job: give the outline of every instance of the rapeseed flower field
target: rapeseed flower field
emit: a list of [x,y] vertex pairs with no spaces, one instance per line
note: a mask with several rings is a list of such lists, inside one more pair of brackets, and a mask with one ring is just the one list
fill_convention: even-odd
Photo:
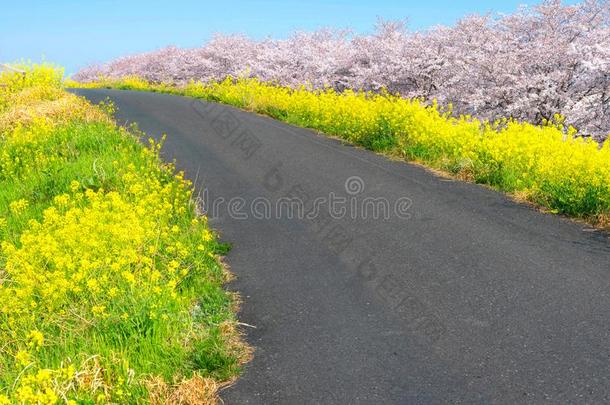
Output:
[[227,248],[218,242],[205,217],[197,215],[190,182],[159,158],[160,145],[152,141],[144,147],[137,132],[118,127],[110,116],[112,105],[94,106],[62,89],[62,70],[48,66],[25,66],[27,74],[2,73],[0,84],[0,404],[153,403],[214,403],[218,386],[234,377],[249,354],[235,329],[235,297],[221,288],[229,276],[218,258]]
[[488,185],[551,211],[585,219],[599,226],[607,225],[610,214],[610,140],[601,144],[589,138],[581,137],[574,128],[565,125],[563,117],[559,115],[541,125],[537,125],[506,119],[495,122],[484,121],[468,116],[454,116],[451,106],[429,105],[418,99],[406,99],[397,94],[348,91],[340,92],[330,89],[317,90],[306,86],[294,89],[250,78],[229,78],[220,82],[192,82],[183,86],[161,83],[149,83],[137,77],[126,77],[119,79],[106,79],[102,77],[96,82],[70,84],[79,87],[101,87],[164,92],[190,96],[228,104],[267,115],[295,125],[311,128],[373,150],[419,162],[433,168],[442,170],[463,179]]

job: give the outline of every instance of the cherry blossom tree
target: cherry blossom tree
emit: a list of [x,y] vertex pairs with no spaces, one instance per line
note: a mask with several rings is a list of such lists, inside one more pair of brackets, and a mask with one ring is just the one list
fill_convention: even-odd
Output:
[[289,86],[307,85],[314,88],[355,89],[378,91],[382,89],[408,97],[420,97],[430,102],[435,99],[442,104],[452,104],[455,114],[471,114],[477,117],[491,120],[506,116],[539,124],[559,112],[583,134],[604,138],[610,131],[610,0],[586,0],[575,5],[563,5],[560,0],[547,0],[531,8],[523,7],[510,15],[473,15],[464,17],[452,27],[438,26],[422,32],[410,32],[404,22],[379,21],[373,33],[361,36],[352,32],[326,29],[313,32],[299,32],[284,40],[267,39],[256,41],[240,35],[217,35],[203,47],[188,49],[169,47],[147,53],[123,57],[105,64],[88,67],[77,73],[73,79],[84,82],[96,80],[101,76],[115,78],[136,75],[153,82],[170,82],[179,85],[192,80],[204,81],[221,80],[228,76],[248,76]]

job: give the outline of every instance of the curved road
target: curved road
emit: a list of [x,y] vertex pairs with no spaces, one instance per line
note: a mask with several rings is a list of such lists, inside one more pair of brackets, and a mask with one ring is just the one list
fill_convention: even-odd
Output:
[[[280,122],[227,107],[169,95],[112,90],[74,90],[95,103],[109,96],[117,104],[119,121],[135,122],[152,137],[168,133],[164,153],[194,180],[214,227],[235,246],[226,259],[238,278],[230,287],[242,293],[244,303],[240,319],[247,324],[247,339],[257,350],[241,379],[221,394],[228,404],[393,403],[438,403],[442,402],[489,403],[597,403],[610,401],[610,243],[604,234],[556,216],[545,215],[480,186],[443,179],[415,165],[398,162]],[[306,208],[303,213],[285,197],[299,198]]]

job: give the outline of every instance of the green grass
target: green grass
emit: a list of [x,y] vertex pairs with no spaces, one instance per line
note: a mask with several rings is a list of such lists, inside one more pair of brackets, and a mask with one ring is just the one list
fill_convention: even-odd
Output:
[[[148,403],[154,399],[173,402],[186,395],[199,401],[214,401],[214,389],[203,389],[202,380],[210,387],[236,377],[249,354],[235,330],[235,298],[222,287],[229,277],[218,259],[228,248],[217,241],[203,217],[197,216],[190,183],[159,159],[160,145],[153,142],[146,148],[142,133],[121,128],[107,119],[90,119],[103,114],[82,100],[59,90],[56,82],[44,79],[27,85],[9,86],[0,92],[0,118],[18,116],[16,100],[39,107],[36,119],[0,128],[0,302],[0,403]],[[71,107],[58,115],[52,103],[60,97]],[[38,86],[50,87],[48,100],[38,92],[26,92]],[[3,77],[9,84],[16,79]]]

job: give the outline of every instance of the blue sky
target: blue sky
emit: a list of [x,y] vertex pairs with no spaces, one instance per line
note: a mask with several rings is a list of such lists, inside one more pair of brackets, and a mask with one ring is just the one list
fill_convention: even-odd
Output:
[[91,63],[102,62],[122,55],[151,50],[168,45],[187,47],[202,45],[214,32],[243,33],[255,38],[273,37],[282,39],[295,30],[310,30],[322,27],[352,28],[359,32],[370,32],[378,16],[389,20],[409,18],[409,27],[415,31],[439,24],[451,24],[461,16],[472,13],[513,12],[519,4],[528,4],[523,0],[474,0],[470,1],[448,0],[419,1],[379,0],[368,1],[350,0],[249,0],[202,1],[180,0],[117,1],[113,0],[62,0],[50,1],[10,0],[3,4],[0,14],[0,62],[12,62],[23,58],[38,62],[43,59],[65,66],[68,74]]

